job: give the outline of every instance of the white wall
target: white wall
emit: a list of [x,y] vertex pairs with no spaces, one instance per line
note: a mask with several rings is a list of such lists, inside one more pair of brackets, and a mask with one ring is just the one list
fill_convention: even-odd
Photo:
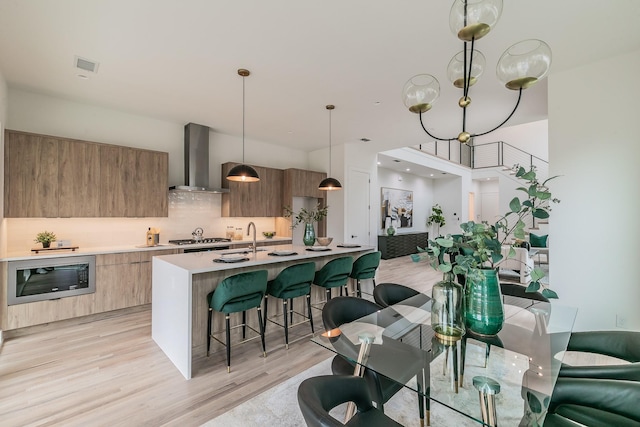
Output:
[[629,328],[640,329],[640,283],[635,266],[640,258],[640,222],[637,215],[640,210],[640,192],[637,185],[640,180],[640,137],[638,131],[638,110],[637,101],[640,97],[640,86],[629,83],[629,76],[640,75],[640,50],[631,53],[581,67],[552,74],[549,81],[549,147],[551,175],[563,175],[553,182],[552,193],[562,201],[553,210],[549,226],[552,242],[550,246],[550,274],[553,278],[553,287],[559,293],[561,303],[578,307],[578,318],[574,327],[579,330],[616,328],[616,314],[621,316]]
[[474,138],[474,145],[498,141],[502,141],[544,160],[548,160],[548,120],[538,121],[514,126],[504,127],[484,136]]
[[[6,128],[24,131],[167,152],[169,153],[169,185],[184,184],[184,123],[175,123],[48,96],[14,88],[9,88]],[[169,197],[169,218],[103,218],[3,219],[2,224],[2,239],[8,243],[4,249],[12,251],[29,250],[34,244],[33,239],[36,233],[45,229],[55,232],[59,238],[70,239],[73,244],[83,247],[94,247],[144,243],[145,230],[149,227],[161,228],[161,242],[174,238],[189,238],[194,227],[203,227],[207,236],[224,236],[227,224],[245,228],[250,220],[255,222],[259,233],[276,229],[272,218],[221,218],[221,195],[207,194],[180,195],[172,193]],[[282,168],[308,168],[307,153],[259,141],[246,139],[245,144],[245,162],[264,166]],[[242,138],[211,132],[210,137],[210,186],[219,187],[221,180],[221,163],[242,160]],[[0,106],[2,98],[2,85],[0,85]]]

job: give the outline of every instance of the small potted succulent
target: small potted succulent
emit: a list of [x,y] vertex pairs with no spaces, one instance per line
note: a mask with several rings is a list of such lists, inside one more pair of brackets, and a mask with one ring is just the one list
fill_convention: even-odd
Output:
[[49,248],[51,243],[51,242],[56,241],[57,238],[55,234],[51,232],[45,231],[38,233],[34,241],[37,243],[41,243],[43,248]]

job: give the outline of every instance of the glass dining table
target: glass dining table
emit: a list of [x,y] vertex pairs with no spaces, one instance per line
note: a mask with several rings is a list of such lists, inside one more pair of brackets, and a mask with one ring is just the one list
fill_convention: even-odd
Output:
[[[354,374],[361,374],[364,369],[369,369],[400,383],[423,398],[428,409],[434,401],[465,420],[464,424],[494,425],[542,425],[578,310],[555,303],[540,302],[512,297],[505,302],[505,324],[496,336],[484,336],[468,331],[459,340],[436,336],[431,327],[431,299],[422,293],[406,300],[314,337],[314,342],[352,361],[355,367]],[[347,419],[350,415],[354,408],[348,408]]]

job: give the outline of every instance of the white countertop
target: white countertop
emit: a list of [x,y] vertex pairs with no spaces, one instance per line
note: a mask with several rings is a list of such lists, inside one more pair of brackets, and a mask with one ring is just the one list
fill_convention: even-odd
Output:
[[[226,251],[214,252],[200,252],[184,254],[168,255],[158,256],[155,259],[172,264],[174,266],[187,271],[192,274],[241,268],[282,262],[284,261],[320,258],[333,255],[347,254],[366,251],[375,250],[373,246],[364,246],[345,248],[337,247],[336,244],[331,244],[328,251],[309,251],[306,246],[288,245],[268,246],[258,247],[258,249],[268,249],[263,251],[258,251],[254,254],[250,252],[246,254],[247,261],[228,263],[224,263],[214,262],[214,259],[221,258]],[[278,251],[295,251],[297,255],[279,256],[269,255],[273,250]]]
[[[0,254],[0,261],[15,261],[28,260],[36,258],[53,258],[104,254],[141,251],[154,251],[172,249],[192,249],[196,248],[235,247],[245,247],[252,244],[252,240],[234,240],[230,242],[206,243],[182,245],[164,243],[154,246],[147,246],[143,243],[135,245],[131,244],[99,247],[81,247],[73,251],[69,249],[44,251],[37,253],[30,251],[10,251]],[[279,242],[286,241],[291,241],[291,238],[283,237],[275,237],[271,239],[258,239],[256,244],[263,244],[273,242],[275,246]]]

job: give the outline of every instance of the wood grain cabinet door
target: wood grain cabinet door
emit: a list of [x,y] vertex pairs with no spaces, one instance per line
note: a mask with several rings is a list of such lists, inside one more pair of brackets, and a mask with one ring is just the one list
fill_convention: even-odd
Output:
[[55,138],[51,137],[11,131],[5,131],[5,164],[4,172],[5,184],[4,209],[5,217],[58,217],[58,142]]
[[135,216],[140,217],[168,217],[168,154],[163,152],[157,152],[146,150],[139,150],[136,154],[135,177],[135,197],[137,200],[135,203]]
[[59,166],[58,170],[59,198],[58,204],[60,217],[100,217],[99,205],[100,197],[100,144],[70,140],[59,140]]
[[100,160],[101,164],[100,173],[100,190],[99,194],[100,216],[105,217],[136,217],[135,202],[136,191],[135,182],[135,176],[136,154],[135,150],[125,147],[109,145],[100,145]]

